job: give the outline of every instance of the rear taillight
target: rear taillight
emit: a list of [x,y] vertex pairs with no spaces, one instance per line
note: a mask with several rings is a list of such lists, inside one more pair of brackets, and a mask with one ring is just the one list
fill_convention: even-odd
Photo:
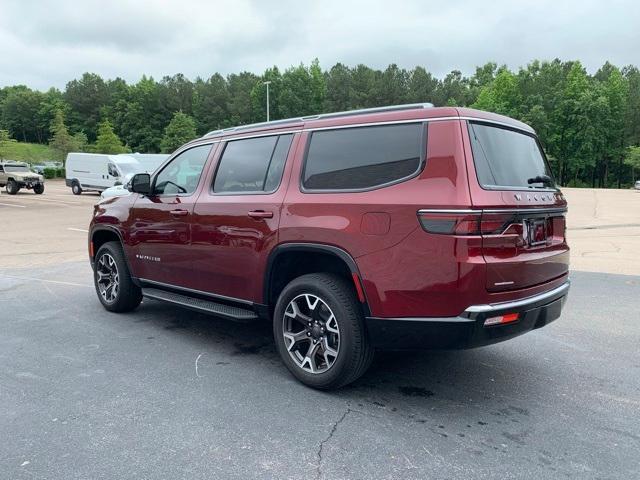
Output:
[[438,234],[463,235],[480,235],[501,234],[508,230],[515,219],[512,213],[489,213],[480,211],[466,210],[452,211],[444,210],[419,210],[418,217],[422,228],[429,233]]

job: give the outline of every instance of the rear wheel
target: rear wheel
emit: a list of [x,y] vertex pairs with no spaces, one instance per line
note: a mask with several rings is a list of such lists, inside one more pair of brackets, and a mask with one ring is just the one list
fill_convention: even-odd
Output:
[[364,327],[364,319],[352,285],[341,277],[331,274],[320,273],[305,275],[295,279],[285,287],[278,300],[274,314],[274,336],[279,353],[286,366],[298,380],[311,387],[321,389],[338,388],[354,381],[364,373],[373,359],[373,350],[370,345]]
[[78,182],[74,180],[72,183],[72,193],[75,195],[79,195],[82,193],[82,189],[79,183],[80,182]]
[[17,183],[13,180],[9,180],[6,186],[6,190],[8,194],[12,195],[16,195],[19,192],[20,188]]
[[44,191],[44,184],[37,184],[39,185],[35,185],[33,188],[35,194],[42,194]]
[[100,301],[107,310],[115,312],[126,312],[135,309],[140,303],[142,299],[141,289],[133,283],[120,243],[116,242],[107,242],[99,248],[94,261],[94,285]]

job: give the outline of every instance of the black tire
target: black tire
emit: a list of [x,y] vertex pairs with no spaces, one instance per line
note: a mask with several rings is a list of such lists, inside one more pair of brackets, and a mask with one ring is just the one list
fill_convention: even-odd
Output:
[[37,184],[39,185],[35,185],[33,188],[35,194],[43,194],[44,192],[44,184]]
[[12,195],[16,195],[19,192],[20,188],[17,183],[13,180],[9,180],[6,186],[6,190],[8,194]]
[[[279,353],[286,366],[299,381],[313,388],[326,390],[342,387],[354,381],[364,374],[372,362],[374,351],[367,337],[362,309],[357,299],[355,290],[351,282],[337,275],[324,273],[315,273],[301,276],[290,282],[279,296],[274,313],[273,327],[275,342]],[[290,354],[285,343],[284,332],[287,320],[285,312],[291,302],[304,294],[310,294],[320,299],[328,306],[336,320],[339,331],[339,346],[336,357],[330,367],[325,371],[313,373],[303,368]],[[303,344],[302,349],[306,348]]]
[[72,189],[72,193],[75,195],[80,195],[82,192],[83,191],[78,181],[74,180],[71,187]]
[[[109,311],[121,313],[133,310],[141,303],[142,297],[141,289],[133,283],[124,255],[120,242],[111,241],[104,244],[99,248],[94,261],[94,285],[99,299],[103,306]],[[105,261],[109,259],[105,256],[108,256],[114,261],[118,281],[117,292],[113,298],[106,298],[101,291],[101,287],[99,283],[99,277],[103,274],[99,272],[101,259],[105,257]]]

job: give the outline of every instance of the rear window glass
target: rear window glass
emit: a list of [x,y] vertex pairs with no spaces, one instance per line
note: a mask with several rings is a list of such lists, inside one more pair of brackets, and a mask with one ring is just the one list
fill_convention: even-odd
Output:
[[371,188],[394,182],[412,176],[420,169],[424,147],[423,143],[424,125],[420,123],[350,128],[313,132],[308,149],[303,178],[303,188],[314,190],[354,190]]
[[529,180],[544,175],[551,177],[551,173],[546,163],[539,145],[534,137],[508,129],[485,124],[470,122],[469,129],[474,162],[479,183],[486,188],[502,188],[506,187],[527,188],[537,188],[553,186],[553,182],[546,185],[540,182],[528,183]]

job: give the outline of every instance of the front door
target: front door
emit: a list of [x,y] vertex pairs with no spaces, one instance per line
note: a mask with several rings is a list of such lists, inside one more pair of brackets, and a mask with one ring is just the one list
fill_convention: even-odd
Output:
[[202,177],[203,170],[212,148],[212,144],[205,144],[186,149],[179,153],[156,174],[152,182],[152,193],[147,196],[140,196],[136,200],[132,211],[129,243],[132,249],[131,263],[134,275],[138,278],[164,284],[188,288],[193,286],[192,263],[192,256],[189,250],[191,239],[191,219]]
[[193,266],[198,290],[218,295],[255,302],[261,302],[263,275],[269,251],[278,243],[278,227],[291,161],[287,169],[287,158],[295,149],[294,134],[284,134],[227,141],[220,157],[214,178],[207,183],[194,210],[194,217],[192,249],[198,260]]

